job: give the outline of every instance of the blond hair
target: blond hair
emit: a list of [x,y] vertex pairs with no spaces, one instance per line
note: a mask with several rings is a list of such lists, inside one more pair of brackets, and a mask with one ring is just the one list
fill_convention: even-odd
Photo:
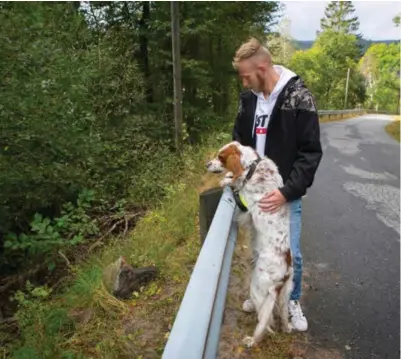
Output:
[[272,61],[271,55],[268,49],[264,46],[255,38],[251,37],[238,48],[235,54],[232,64],[234,69],[238,70],[238,65],[241,61],[252,58],[257,58],[266,62],[271,65]]

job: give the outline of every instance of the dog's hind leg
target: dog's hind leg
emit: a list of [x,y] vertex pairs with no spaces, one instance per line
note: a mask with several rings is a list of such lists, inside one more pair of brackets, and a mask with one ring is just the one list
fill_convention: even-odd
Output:
[[292,277],[291,275],[286,281],[282,287],[279,293],[278,300],[278,306],[279,306],[278,310],[280,318],[281,323],[281,327],[283,331],[283,332],[290,333],[292,329],[290,324],[289,321],[289,316],[288,307],[289,301],[293,286],[293,282]]
[[274,288],[268,292],[267,296],[261,305],[256,304],[258,312],[258,323],[255,329],[253,336],[244,338],[243,342],[246,347],[250,348],[260,342],[263,337],[265,330],[274,333],[269,326],[273,312],[274,305],[277,297],[277,294]]

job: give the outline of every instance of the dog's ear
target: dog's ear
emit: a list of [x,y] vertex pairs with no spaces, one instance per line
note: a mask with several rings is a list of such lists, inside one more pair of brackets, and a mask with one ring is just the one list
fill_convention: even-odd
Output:
[[238,153],[231,153],[227,159],[226,164],[226,169],[229,171],[233,173],[233,181],[237,178],[242,175],[243,171],[243,168],[241,164],[240,157]]

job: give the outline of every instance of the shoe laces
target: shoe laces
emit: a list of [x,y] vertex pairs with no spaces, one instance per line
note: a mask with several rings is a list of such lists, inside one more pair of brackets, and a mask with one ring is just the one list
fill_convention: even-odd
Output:
[[295,301],[291,302],[289,307],[291,316],[296,319],[299,319],[303,317],[303,313],[300,305],[298,301]]

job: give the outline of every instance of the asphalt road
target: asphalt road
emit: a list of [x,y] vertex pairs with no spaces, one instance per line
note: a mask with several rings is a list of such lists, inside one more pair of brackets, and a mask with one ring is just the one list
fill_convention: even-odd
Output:
[[384,127],[391,117],[380,115],[368,115],[349,120],[322,124],[321,128],[324,153],[314,184],[304,200],[302,245],[305,273],[304,282],[303,307],[309,322],[309,335],[313,344],[319,347],[333,349],[340,357],[361,359],[380,358],[399,359],[400,352],[400,148],[398,143],[386,134]]

